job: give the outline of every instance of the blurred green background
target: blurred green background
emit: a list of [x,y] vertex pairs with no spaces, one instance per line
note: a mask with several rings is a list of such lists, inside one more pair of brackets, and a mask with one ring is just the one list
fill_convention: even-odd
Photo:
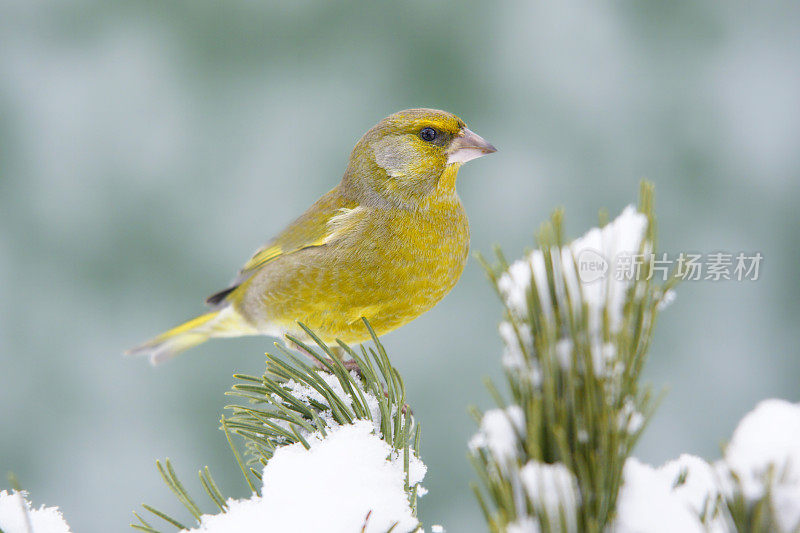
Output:
[[[661,248],[670,252],[759,251],[764,255],[760,281],[684,283],[676,301],[662,316],[646,373],[656,386],[670,389],[635,454],[655,464],[688,451],[714,460],[740,417],[765,396],[799,400],[797,358],[800,165],[800,2],[672,2],[379,2],[37,1],[2,0],[0,10],[0,472],[15,471],[35,502],[61,506],[74,531],[123,531],[140,501],[177,508],[154,468],[154,459],[171,456],[192,489],[197,468],[208,463],[227,494],[246,494],[217,423],[234,372],[260,373],[271,338],[213,341],[158,369],[120,355],[125,349],[200,312],[204,297],[225,285],[251,252],[338,181],[355,140],[378,120],[399,109],[424,105],[453,111],[501,150],[462,169],[458,187],[472,222],[473,250],[487,252],[498,242],[511,259],[533,244],[534,231],[556,206],[565,206],[569,234],[576,237],[596,222],[598,208],[607,207],[612,216],[635,199],[640,178],[655,181]],[[465,445],[474,428],[465,407],[492,405],[481,378],[499,375],[500,344],[496,331],[501,309],[477,262],[472,259],[460,283],[437,308],[385,339],[423,427],[423,458],[430,468],[420,514],[425,524],[442,523],[453,532],[485,529],[468,486],[473,477]]]

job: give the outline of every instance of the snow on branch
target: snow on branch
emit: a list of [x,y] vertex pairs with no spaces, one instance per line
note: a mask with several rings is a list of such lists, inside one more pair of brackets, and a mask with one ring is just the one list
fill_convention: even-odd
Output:
[[70,533],[70,528],[57,507],[47,507],[43,505],[38,508],[33,508],[25,491],[8,491],[2,490],[0,494],[0,531],[7,533]]
[[655,284],[647,273],[655,239],[651,186],[643,183],[639,210],[629,205],[615,220],[567,244],[563,239],[562,214],[558,210],[537,234],[538,248],[509,265],[498,251],[498,265],[485,265],[507,310],[499,328],[504,345],[503,360],[509,397],[507,401],[493,385],[489,386],[500,408],[475,414],[480,429],[470,442],[471,457],[481,480],[474,488],[491,531],[535,532],[542,531],[601,531],[612,523],[625,462],[655,406],[651,388],[639,386],[639,377],[652,334],[657,310],[672,282],[663,287]]
[[[270,531],[392,532],[401,533],[422,530],[416,515],[416,499],[426,492],[421,484],[427,468],[418,456],[420,431],[406,402],[404,383],[386,353],[366,320],[375,348],[360,347],[360,353],[341,342],[336,353],[305,327],[306,334],[317,343],[313,347],[291,337],[290,342],[317,361],[317,365],[276,343],[283,357],[267,354],[266,372],[260,377],[237,375],[238,382],[230,393],[246,402],[228,407],[232,413],[220,420],[252,496],[241,500],[223,497],[207,470],[199,472],[202,486],[217,509],[215,513],[203,513],[176,476],[170,462],[157,464],[164,480],[193,517],[196,525],[191,527],[151,507],[144,508],[179,530],[203,532],[248,532],[268,527]],[[359,372],[347,369],[339,359],[343,352],[357,363]],[[245,442],[246,458],[242,458],[231,439],[236,434]],[[137,513],[138,523],[133,527],[146,531],[158,531]]]
[[656,533],[677,531],[723,533],[727,532],[788,533],[800,530],[800,404],[793,404],[783,400],[772,399],[761,402],[740,421],[721,459],[711,464],[700,458],[685,454],[656,469],[631,458],[625,465],[623,487],[619,497],[618,514],[614,531],[619,533],[650,532]]
[[[263,470],[263,484],[259,494],[245,500],[228,499],[225,513],[202,515],[199,527],[187,531],[209,533],[248,533],[261,530],[267,524],[270,531],[354,531],[384,532],[389,530],[406,532],[416,529],[419,524],[406,494],[403,457],[376,434],[373,424],[367,420],[357,420],[352,424],[338,426],[325,436],[313,434],[308,437],[309,449],[298,443],[278,448]],[[413,455],[410,459],[410,483],[415,485],[422,481],[426,466]]]
[[800,405],[780,400],[764,400],[740,422],[722,458],[714,463],[686,454],[655,469],[629,455],[655,407],[651,389],[638,383],[658,312],[674,299],[674,276],[661,287],[651,281],[655,243],[652,186],[643,182],[639,209],[627,206],[615,220],[569,243],[563,242],[561,213],[557,211],[538,233],[539,248],[509,265],[498,251],[499,265],[485,266],[507,310],[498,330],[504,345],[502,361],[506,376],[508,400],[490,383],[489,388],[499,407],[474,416],[480,427],[468,446],[480,482],[473,487],[492,533],[581,532],[648,533],[697,532],[797,533],[800,529]]

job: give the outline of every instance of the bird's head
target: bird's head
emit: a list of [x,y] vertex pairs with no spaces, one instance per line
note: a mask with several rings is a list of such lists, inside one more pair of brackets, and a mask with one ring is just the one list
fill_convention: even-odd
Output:
[[353,151],[343,183],[346,188],[366,200],[382,201],[412,207],[432,195],[455,195],[455,175],[463,163],[496,151],[492,145],[468,129],[463,121],[455,115],[444,111],[431,109],[410,109],[395,113],[380,121],[360,139]]

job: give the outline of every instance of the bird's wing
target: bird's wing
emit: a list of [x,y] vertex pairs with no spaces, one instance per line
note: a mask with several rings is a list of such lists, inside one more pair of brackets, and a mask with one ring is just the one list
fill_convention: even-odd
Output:
[[323,246],[336,240],[354,226],[364,213],[364,208],[360,207],[354,202],[343,198],[335,188],[319,200],[275,238],[257,251],[243,266],[231,286],[209,297],[205,302],[212,306],[219,306],[245,281],[251,277],[265,265],[280,257],[311,247]]

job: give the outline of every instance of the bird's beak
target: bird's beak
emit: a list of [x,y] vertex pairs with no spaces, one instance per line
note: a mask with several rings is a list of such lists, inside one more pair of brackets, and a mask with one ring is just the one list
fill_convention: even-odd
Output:
[[458,163],[464,163],[477,158],[497,151],[495,147],[484,139],[467,128],[463,128],[455,138],[451,141],[448,151],[448,157],[447,164]]

